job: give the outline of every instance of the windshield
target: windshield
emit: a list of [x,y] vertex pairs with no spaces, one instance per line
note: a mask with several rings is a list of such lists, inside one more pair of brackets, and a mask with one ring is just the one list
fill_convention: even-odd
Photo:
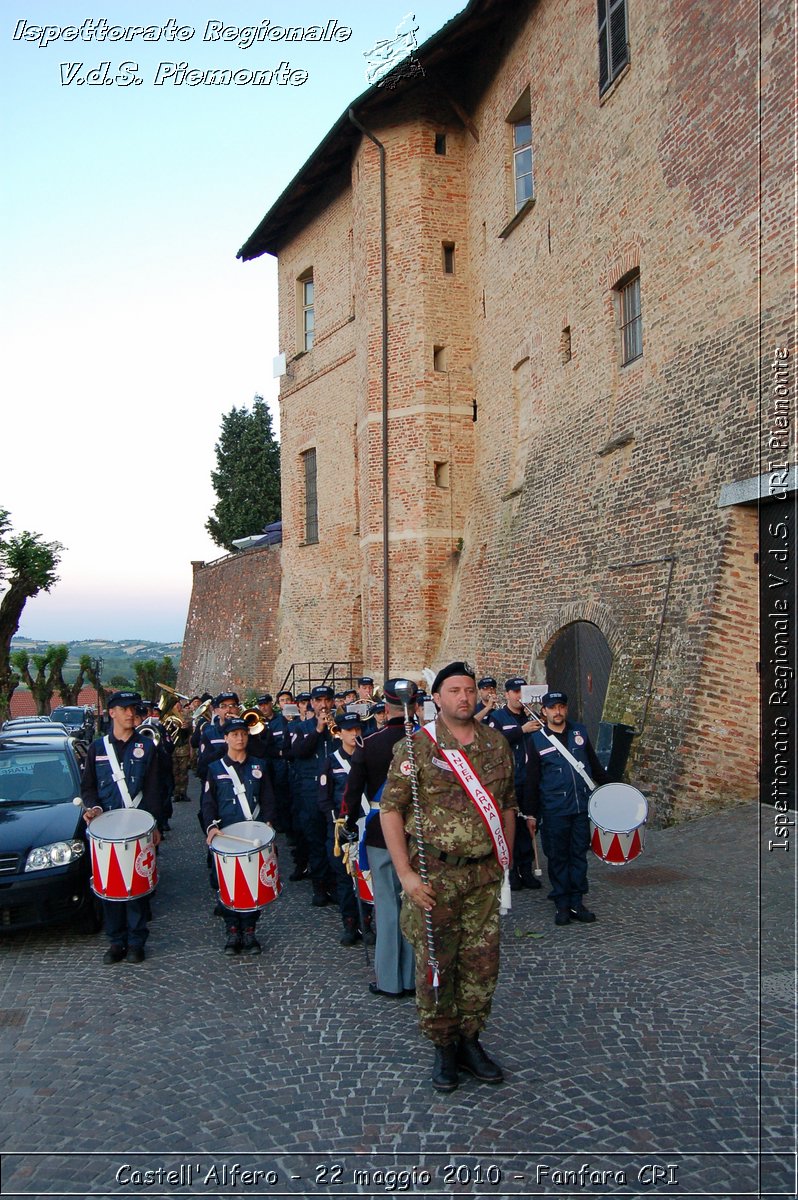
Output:
[[79,792],[79,785],[65,753],[44,747],[18,748],[0,747],[0,804],[49,802],[54,803],[70,803]]
[[50,719],[55,722],[59,722],[74,725],[82,725],[84,721],[84,710],[76,708],[55,708],[50,715]]

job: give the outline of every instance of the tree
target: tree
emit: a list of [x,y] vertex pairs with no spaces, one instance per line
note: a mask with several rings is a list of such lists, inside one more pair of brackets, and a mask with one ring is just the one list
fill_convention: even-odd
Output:
[[262,396],[255,395],[251,412],[246,407],[234,408],[223,416],[220,437],[215,447],[217,469],[210,474],[218,500],[205,527],[216,544],[229,550],[234,550],[233,540],[258,533],[268,524],[280,519],[280,450],[273,432],[271,415]]
[[34,597],[41,591],[49,591],[58,578],[57,571],[63,546],[58,541],[44,542],[40,535],[26,531],[15,535],[11,533],[10,511],[0,508],[0,586],[4,591],[0,605],[0,719],[7,715],[12,695],[19,681],[19,675],[12,669],[10,644],[19,627],[22,612],[28,599]]
[[159,691],[158,684],[163,683],[172,688],[176,681],[177,673],[172,660],[170,656],[163,656],[160,663],[153,659],[133,663],[136,680],[136,688],[144,698],[157,701]]
[[[11,664],[18,672],[21,679],[28,687],[36,704],[37,712],[41,715],[50,714],[52,696],[56,691],[60,692],[62,703],[69,703],[64,698],[62,668],[68,657],[69,649],[67,645],[54,645],[49,647],[45,653],[29,655],[26,650],[17,650],[10,655]],[[31,672],[31,665],[36,671],[35,677]]]
[[[77,705],[79,695],[87,679],[91,685],[96,687],[96,680],[93,662],[89,655],[82,655],[79,660],[78,672],[74,681],[70,684],[64,679],[60,666],[55,683],[55,690],[59,692],[61,697],[61,703],[65,705]],[[67,646],[62,649],[68,650]]]

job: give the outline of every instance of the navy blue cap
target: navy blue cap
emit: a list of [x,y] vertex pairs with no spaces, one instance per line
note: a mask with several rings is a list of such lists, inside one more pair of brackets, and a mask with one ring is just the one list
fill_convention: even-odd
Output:
[[511,690],[518,691],[524,686],[526,686],[526,681],[523,677],[515,676],[506,680],[504,685],[505,691]]
[[256,701],[258,705],[263,704],[268,704],[273,702],[273,698],[271,694],[266,693],[257,697],[257,701]]
[[446,679],[456,676],[467,676],[474,680],[476,679],[475,673],[472,667],[466,662],[462,661],[458,661],[449,664],[440,670],[436,676],[431,689],[432,693],[439,692],[442,684]]
[[311,693],[304,691],[297,694],[296,699],[297,702],[306,702],[310,701],[311,697]]
[[239,717],[232,717],[224,722],[221,728],[223,735],[226,736],[231,733],[238,730],[243,730],[249,733],[249,727],[243,719]]
[[497,680],[493,677],[489,676],[485,676],[478,681],[478,688],[483,689],[491,687],[496,688],[497,686]]
[[325,698],[333,700],[336,697],[332,687],[325,685],[318,685],[313,688],[310,694],[310,698],[314,700]]
[[115,707],[125,707],[134,706],[142,704],[142,698],[140,693],[132,691],[117,691],[110,696],[107,703],[108,710]]
[[356,713],[346,712],[336,716],[335,722],[339,729],[343,729],[350,730],[361,727],[362,723],[362,718]]
[[359,677],[357,681],[358,685],[373,685],[374,681],[373,677],[367,676]]
[[564,692],[558,691],[549,691],[541,698],[541,706],[545,708],[550,708],[557,704],[561,704],[567,706],[568,702],[567,696]]
[[220,692],[213,700],[213,707],[219,707],[224,702],[231,701],[237,705],[239,704],[239,697],[234,691]]
[[378,701],[371,705],[369,710],[369,714],[372,715],[376,713],[381,713],[385,712],[385,701]]

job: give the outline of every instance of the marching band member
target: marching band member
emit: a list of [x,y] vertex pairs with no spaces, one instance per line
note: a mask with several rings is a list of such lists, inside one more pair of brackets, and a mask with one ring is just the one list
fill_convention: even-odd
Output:
[[[274,802],[266,761],[248,754],[249,731],[246,722],[234,715],[221,726],[226,749],[222,757],[209,762],[201,803],[201,817],[208,847],[224,828],[235,823],[260,819],[268,823],[273,823]],[[231,956],[239,953],[254,955],[261,954],[261,947],[254,933],[260,912],[239,913],[224,907],[227,931],[224,953]]]
[[203,786],[206,778],[209,763],[214,760],[223,756],[226,745],[222,727],[227,720],[238,715],[240,708],[238,695],[232,691],[219,693],[212,701],[212,719],[203,726],[199,740],[197,768],[197,774]]
[[[539,817],[542,843],[556,908],[555,923],[560,927],[573,921],[588,923],[595,921],[595,914],[584,906],[583,897],[588,893],[587,868],[587,853],[590,843],[588,808],[590,792],[586,783],[544,735],[536,723],[521,806],[522,822],[527,824],[533,837]],[[549,733],[558,739],[576,760],[584,766],[595,784],[604,784],[608,779],[595,753],[585,726],[567,720],[568,700],[564,692],[548,691],[541,700],[542,715]]]
[[169,714],[181,721],[181,727],[173,744],[174,750],[172,761],[174,776],[174,794],[173,798],[175,802],[184,802],[188,800],[187,792],[189,763],[191,752],[189,742],[191,730],[191,723],[187,712],[180,700],[176,700]]
[[331,711],[334,694],[332,687],[321,685],[313,688],[310,697],[313,715],[306,720],[292,723],[290,730],[291,743],[289,752],[293,762],[295,787],[293,796],[298,823],[307,843],[308,863],[313,889],[312,906],[324,907],[333,897],[334,883],[327,860],[325,823],[318,807],[318,790],[321,765],[334,752],[336,740],[331,731]]
[[371,810],[366,822],[364,839],[372,883],[376,929],[375,968],[376,979],[368,986],[373,995],[397,997],[413,992],[415,985],[415,961],[412,947],[400,930],[401,887],[386,845],[380,818],[380,799],[396,744],[405,737],[403,708],[393,690],[398,680],[390,679],[383,686],[386,721],[384,728],[363,740],[363,744],[355,749],[344,797],[348,831],[353,835],[358,833],[357,823],[361,816],[361,797],[365,795]]
[[[514,782],[518,812],[523,809],[523,798],[530,752],[530,739],[534,730],[538,728],[537,722],[528,718],[521,701],[521,688],[526,685],[526,680],[519,676],[513,676],[505,681],[506,704],[498,707],[489,715],[485,723],[502,734],[510,745],[514,761]],[[531,830],[524,821],[518,821],[515,828],[515,843],[513,847],[513,867],[510,880],[512,890],[520,890],[524,887],[534,890],[541,889],[541,882],[534,874]]]
[[328,864],[335,880],[336,894],[344,928],[339,944],[349,947],[354,945],[363,937],[358,922],[359,910],[352,879],[347,871],[342,857],[336,857],[334,852],[335,834],[335,822],[341,814],[343,798],[352,763],[352,756],[356,748],[360,733],[361,721],[357,713],[344,713],[336,717],[340,745],[322,764],[319,780],[318,806],[324,817],[327,831],[327,844]]
[[492,713],[499,707],[497,693],[497,682],[494,676],[485,676],[478,681],[479,700],[475,719],[486,722]]
[[[135,733],[136,709],[142,702],[139,692],[119,691],[110,696],[107,707],[112,728],[106,736],[97,738],[89,748],[81,781],[81,795],[84,807],[84,819],[87,825],[103,812],[129,807],[137,807],[151,814],[158,822],[161,817],[161,798],[158,781],[154,743]],[[115,964],[125,958],[131,963],[141,963],[145,956],[144,946],[148,936],[149,896],[125,901],[102,900],[105,928],[110,944],[103,958],[105,964]],[[156,847],[162,838],[157,828],[153,832],[153,843]]]
[[[488,1020],[499,969],[499,899],[503,869],[507,867],[515,820],[512,757],[506,741],[474,718],[477,694],[474,672],[465,662],[454,662],[439,671],[431,688],[439,713],[437,720],[413,735],[413,753],[428,883],[422,880],[411,776],[413,771],[406,744],[397,743],[381,802],[381,820],[386,843],[403,889],[402,928],[416,950],[416,997],[421,1031],[436,1047],[432,1082],[437,1091],[453,1091],[459,1084],[459,1068],[490,1084],[503,1081],[502,1071],[485,1053],[478,1039]],[[429,979],[426,912],[429,916],[440,978]]]

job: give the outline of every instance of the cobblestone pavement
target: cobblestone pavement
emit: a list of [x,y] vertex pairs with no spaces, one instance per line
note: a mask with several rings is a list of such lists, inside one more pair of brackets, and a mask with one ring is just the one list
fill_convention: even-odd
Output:
[[505,1086],[489,1087],[465,1076],[458,1091],[442,1097],[428,1085],[431,1051],[417,1032],[413,1001],[375,998],[366,991],[371,973],[364,948],[342,949],[337,911],[311,908],[309,884],[287,882],[290,856],[282,852],[283,894],[260,918],[261,958],[229,959],[222,955],[222,921],[214,918],[195,803],[177,805],[172,830],[160,854],[160,880],[146,963],[102,966],[105,939],[56,928],[0,937],[0,1048],[3,1070],[0,1195],[388,1195],[681,1195],[795,1195],[794,977],[795,852],[766,850],[774,812],[751,804],[668,830],[648,832],[644,856],[622,869],[591,860],[591,901],[597,923],[556,928],[546,891],[516,893],[503,927],[502,972],[485,1044],[506,1069]]

